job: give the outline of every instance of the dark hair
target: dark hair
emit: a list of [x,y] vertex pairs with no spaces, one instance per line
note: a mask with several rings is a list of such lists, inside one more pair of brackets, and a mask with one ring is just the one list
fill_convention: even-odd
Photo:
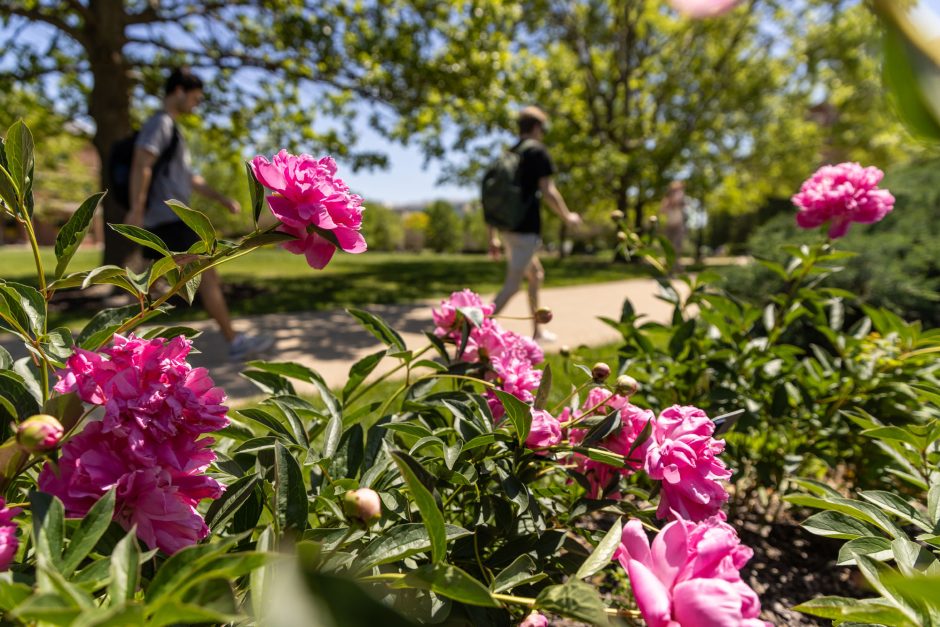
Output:
[[518,120],[518,129],[520,134],[527,134],[532,132],[537,126],[544,128],[543,122],[536,117],[527,115],[521,115]]
[[170,95],[179,87],[183,88],[184,92],[189,92],[197,90],[203,91],[203,82],[199,77],[192,73],[189,68],[177,68],[172,71],[168,77],[164,85],[165,95]]

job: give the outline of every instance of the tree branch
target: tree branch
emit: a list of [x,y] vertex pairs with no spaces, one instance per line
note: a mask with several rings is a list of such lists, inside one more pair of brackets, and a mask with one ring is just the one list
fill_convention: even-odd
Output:
[[31,21],[49,24],[72,38],[83,46],[87,45],[87,39],[82,31],[69,25],[62,17],[62,13],[55,14],[43,11],[40,7],[27,8],[22,6],[0,4],[0,16],[15,16],[24,18]]

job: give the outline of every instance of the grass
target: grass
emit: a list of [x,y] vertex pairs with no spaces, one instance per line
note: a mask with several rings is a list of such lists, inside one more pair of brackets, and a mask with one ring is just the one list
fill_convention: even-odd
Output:
[[[496,262],[482,255],[371,252],[361,255],[337,254],[326,269],[318,272],[309,268],[303,258],[279,249],[265,249],[232,261],[220,267],[230,308],[235,316],[331,309],[372,304],[396,304],[443,297],[453,291],[467,287],[482,293],[497,291],[503,279],[504,262]],[[563,260],[547,256],[542,259],[548,287],[618,280],[647,275],[642,268],[612,263],[608,255],[594,257],[573,257]],[[31,251],[21,247],[0,247],[0,278],[36,285]],[[91,303],[86,308],[54,311],[52,325],[80,326],[100,308],[100,303]],[[81,250],[68,267],[70,272],[92,269],[99,263],[99,252],[92,250]],[[201,319],[207,317],[201,308],[182,306],[168,316],[175,321]],[[55,267],[52,249],[44,249],[42,257],[47,275]]]

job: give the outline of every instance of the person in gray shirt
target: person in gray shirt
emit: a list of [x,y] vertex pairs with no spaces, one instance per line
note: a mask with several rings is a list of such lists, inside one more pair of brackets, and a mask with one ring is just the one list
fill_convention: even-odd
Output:
[[[142,226],[160,237],[172,251],[185,251],[201,239],[165,203],[172,198],[188,205],[193,191],[217,202],[235,213],[240,211],[239,203],[214,189],[200,176],[192,171],[190,155],[187,146],[176,125],[176,119],[181,115],[191,113],[203,100],[203,84],[200,78],[185,69],[175,69],[166,80],[163,108],[150,117],[137,135],[131,167],[130,182],[130,209],[125,220],[127,224]],[[231,357],[237,361],[268,349],[274,340],[267,336],[248,336],[234,331],[218,273],[214,268],[202,273],[199,294],[205,309],[215,321],[228,344]],[[154,167],[164,150],[169,152],[164,165],[158,169]],[[144,255],[152,259],[160,258],[160,254],[145,247]]]

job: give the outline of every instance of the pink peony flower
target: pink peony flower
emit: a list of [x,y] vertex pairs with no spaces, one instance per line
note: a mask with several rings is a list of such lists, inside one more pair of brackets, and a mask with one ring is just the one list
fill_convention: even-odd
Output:
[[[649,444],[649,440],[633,447],[649,422],[655,422],[655,415],[651,411],[642,409],[629,403],[629,399],[615,395],[602,388],[593,388],[582,407],[582,412],[591,410],[603,402],[601,407],[592,411],[590,415],[605,415],[612,410],[620,410],[621,428],[591,446],[628,457],[627,467],[615,467],[575,453],[576,469],[584,475],[591,487],[590,498],[600,498],[609,492],[612,497],[619,497],[619,491],[613,488],[621,477],[630,475],[641,467]],[[569,439],[572,445],[580,445],[588,431],[581,422],[570,430]],[[575,413],[576,417],[583,415],[580,411]]]
[[716,456],[724,450],[724,442],[713,438],[714,424],[701,409],[689,406],[674,406],[663,411],[654,423],[645,459],[645,469],[651,478],[662,482],[660,502],[657,512],[658,517],[665,518],[671,515],[695,521],[704,519],[717,514],[722,506],[728,499],[728,495],[720,482],[728,480],[732,474]]
[[19,541],[16,535],[18,527],[12,519],[23,511],[19,508],[8,508],[3,498],[0,498],[0,571],[7,571],[16,554],[19,546]]
[[213,440],[202,435],[223,428],[228,422],[223,392],[214,385],[205,368],[192,368],[186,360],[192,344],[185,338],[143,340],[139,338],[116,336],[111,346],[98,353],[78,349],[68,360],[55,389],[61,393],[75,391],[83,401],[104,407],[103,419],[89,422],[80,433],[65,441],[57,466],[47,462],[38,478],[40,489],[61,498],[69,516],[83,516],[108,491],[115,487],[117,500],[114,520],[127,529],[136,524],[138,536],[150,546],[172,553],[205,537],[209,531],[196,507],[202,499],[220,497],[224,487],[204,473],[216,457],[210,446]]
[[837,165],[827,165],[822,167],[809,179],[802,184],[800,192],[792,197],[792,201],[798,208],[797,223],[800,228],[811,229],[829,223],[828,236],[833,239],[845,236],[852,222],[871,224],[882,220],[893,208],[895,199],[889,191],[876,188],[884,173],[876,167],[863,167],[857,163],[842,163]]
[[680,519],[666,525],[650,544],[640,522],[635,519],[628,522],[622,533],[622,542],[613,556],[628,572],[632,589],[642,616],[650,627],[762,627],[770,625],[759,619],[760,602],[753,590],[741,580],[739,571],[753,555],[751,549],[741,544],[734,529],[724,521],[722,514],[697,523]]
[[479,295],[468,289],[452,293],[450,297],[441,301],[441,312],[432,309],[432,316],[436,327],[434,332],[437,337],[460,341],[461,327],[458,321],[458,308],[476,308],[480,310],[484,318],[492,316],[495,308],[493,304],[484,304]]
[[[525,443],[526,447],[533,449],[538,449],[556,445],[561,441],[562,435],[562,431],[559,420],[546,411],[533,409],[531,427]],[[541,454],[545,454],[544,450]]]
[[546,617],[540,613],[533,610],[519,625],[519,627],[548,627],[548,621]]
[[228,424],[223,390],[215,387],[205,368],[192,368],[186,360],[192,346],[191,341],[181,336],[168,340],[157,338],[149,340],[115,335],[112,346],[96,353],[77,348],[66,364],[55,390],[61,393],[76,391],[83,401],[105,407],[105,431],[117,431],[126,436],[134,448],[146,436],[157,439],[173,436],[181,430],[191,434],[199,434],[220,429]]
[[328,231],[345,252],[362,253],[368,248],[360,231],[362,218],[361,197],[350,193],[348,186],[336,176],[336,163],[330,156],[317,159],[305,154],[293,155],[282,149],[269,162],[264,156],[257,156],[249,162],[255,176],[260,183],[275,193],[266,197],[272,212],[282,223],[281,231],[294,235],[299,239],[283,244],[286,249],[296,254],[304,254],[312,268],[321,269],[327,265],[335,252],[336,246],[317,231]]
[[67,440],[56,468],[48,462],[40,473],[38,482],[41,489],[60,498],[70,517],[83,517],[93,505],[113,487],[117,487],[114,519],[126,529],[137,523],[138,536],[150,546],[172,553],[205,537],[209,531],[196,509],[196,505],[205,498],[218,498],[224,489],[216,480],[203,473],[216,456],[209,447],[211,439],[194,440],[185,434],[157,443],[150,442],[131,456],[127,454],[127,439],[114,431],[106,431],[103,422],[95,421],[86,425],[82,432]]
[[674,9],[690,17],[699,19],[718,16],[728,12],[734,8],[742,0],[668,0]]

